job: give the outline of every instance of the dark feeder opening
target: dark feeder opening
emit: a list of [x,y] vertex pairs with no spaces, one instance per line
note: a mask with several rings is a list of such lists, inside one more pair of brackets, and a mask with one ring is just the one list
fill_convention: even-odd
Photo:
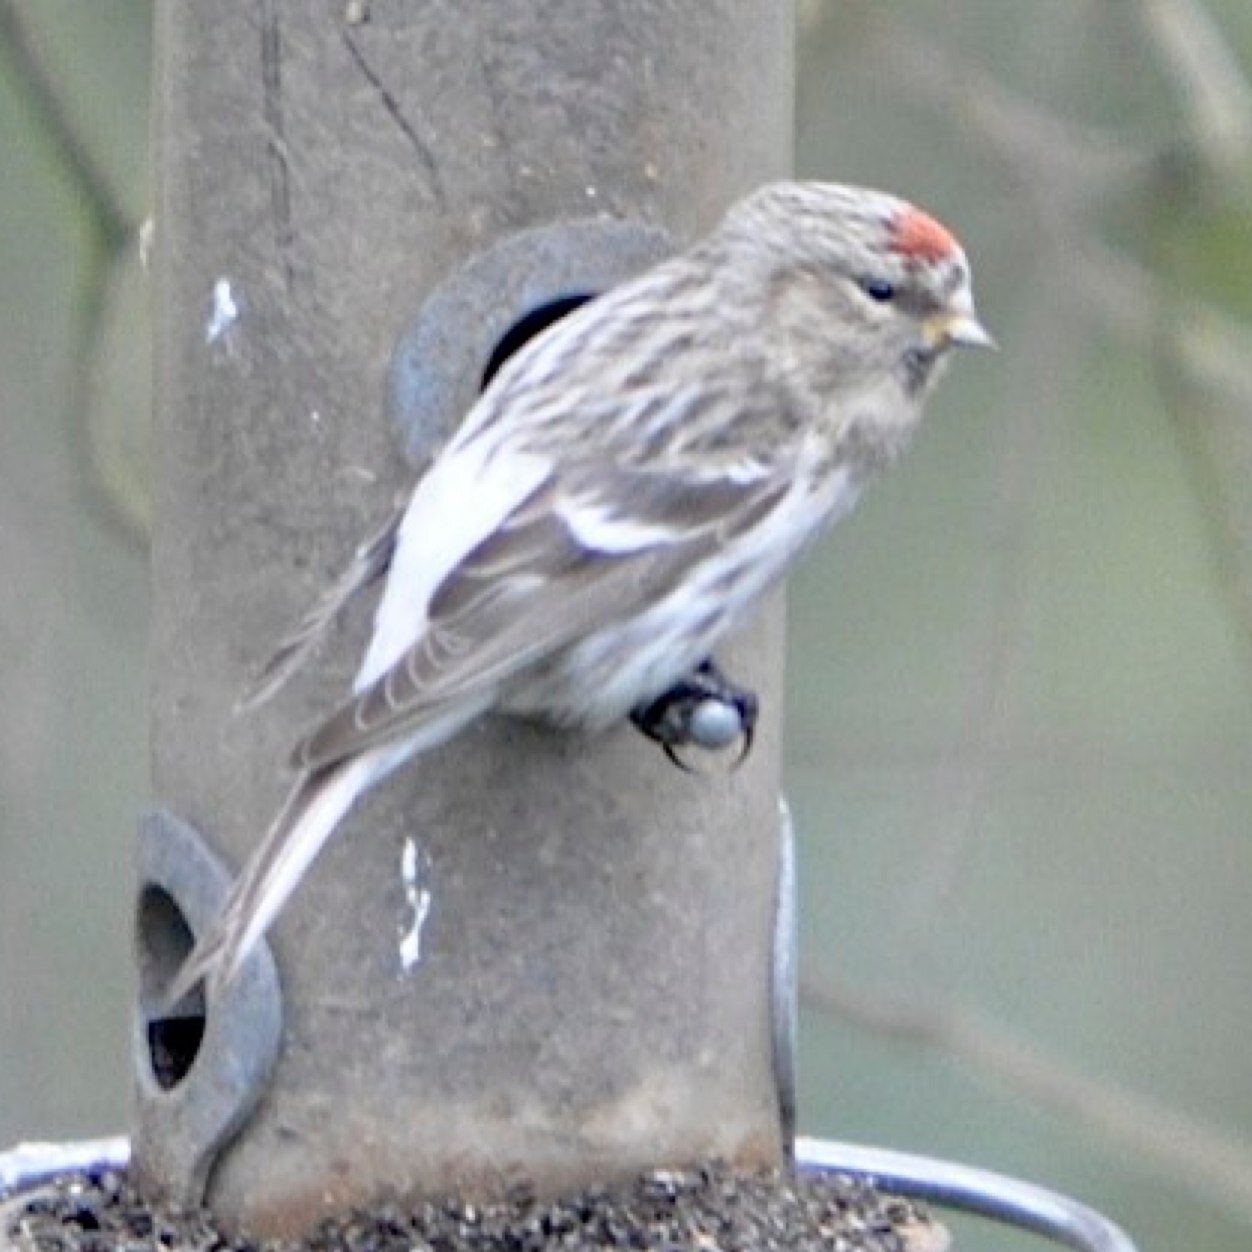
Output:
[[509,328],[497,343],[489,358],[482,375],[482,389],[485,390],[505,362],[528,342],[567,315],[594,298],[599,293],[585,292],[559,297],[539,306],[522,317]]
[[147,885],[141,894],[137,917],[137,936],[141,985],[140,1000],[146,1018],[148,1058],[153,1079],[162,1090],[171,1090],[187,1076],[195,1062],[203,1040],[206,1022],[206,1004],[202,986],[190,992],[177,1005],[167,1008],[163,1000],[164,992],[194,946],[194,935],[182,911],[168,892],[154,885]]

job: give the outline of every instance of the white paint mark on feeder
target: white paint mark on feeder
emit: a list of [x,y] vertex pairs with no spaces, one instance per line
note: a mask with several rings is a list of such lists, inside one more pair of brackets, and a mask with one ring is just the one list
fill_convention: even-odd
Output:
[[432,895],[429,885],[429,859],[413,838],[406,837],[401,858],[401,877],[404,887],[407,907],[412,919],[400,938],[399,955],[403,972],[407,974],[420,961],[422,932],[431,909]]
[[234,296],[230,281],[224,277],[217,280],[213,287],[212,310],[206,327],[205,336],[206,344],[213,345],[228,332],[240,316],[240,307]]
[[145,274],[149,271],[155,237],[155,220],[150,214],[141,223],[138,230],[138,254],[141,268]]

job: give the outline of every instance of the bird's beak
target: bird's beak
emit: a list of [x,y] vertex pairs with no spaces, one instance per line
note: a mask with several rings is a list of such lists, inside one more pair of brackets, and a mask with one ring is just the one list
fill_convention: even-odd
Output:
[[923,324],[923,330],[928,346],[935,350],[952,346],[998,349],[997,343],[980,321],[969,297],[957,298],[950,307],[929,317]]
[[999,348],[995,340],[976,317],[963,315],[950,318],[943,327],[943,334],[947,341],[955,346],[982,348],[995,350]]

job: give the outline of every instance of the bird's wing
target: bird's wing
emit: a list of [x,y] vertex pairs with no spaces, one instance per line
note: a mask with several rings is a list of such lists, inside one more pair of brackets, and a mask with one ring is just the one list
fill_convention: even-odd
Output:
[[413,730],[451,703],[474,695],[614,621],[625,620],[678,584],[694,564],[758,523],[791,488],[791,477],[775,465],[759,465],[706,479],[599,465],[568,468],[523,502],[450,570],[429,599],[424,632],[390,668],[334,714],[296,749],[292,762],[302,770],[318,769]]
[[398,505],[382,527],[357,549],[350,564],[285,638],[251,681],[237,702],[236,712],[245,712],[264,703],[277,693],[304,664],[323,638],[328,628],[355,597],[387,572],[390,566],[408,499]]

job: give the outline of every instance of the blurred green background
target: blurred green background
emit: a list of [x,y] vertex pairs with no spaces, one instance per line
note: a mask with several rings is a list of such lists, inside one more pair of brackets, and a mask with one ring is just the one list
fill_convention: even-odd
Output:
[[[913,453],[793,580],[788,781],[801,839],[803,958],[802,1123],[809,1132],[952,1156],[1070,1190],[1117,1217],[1148,1248],[1246,1249],[1252,1236],[1252,268],[1252,5],[1242,0],[953,0],[943,5],[865,0],[809,0],[800,7],[798,162],[802,174],[883,185],[921,202],[958,227],[974,262],[982,312],[1004,347],[999,357],[959,360]],[[0,0],[0,1143],[116,1132],[127,1119],[131,851],[136,814],[146,800],[145,694],[148,326],[137,232],[146,212],[150,0]],[[963,1247],[1029,1246],[961,1221]]]

